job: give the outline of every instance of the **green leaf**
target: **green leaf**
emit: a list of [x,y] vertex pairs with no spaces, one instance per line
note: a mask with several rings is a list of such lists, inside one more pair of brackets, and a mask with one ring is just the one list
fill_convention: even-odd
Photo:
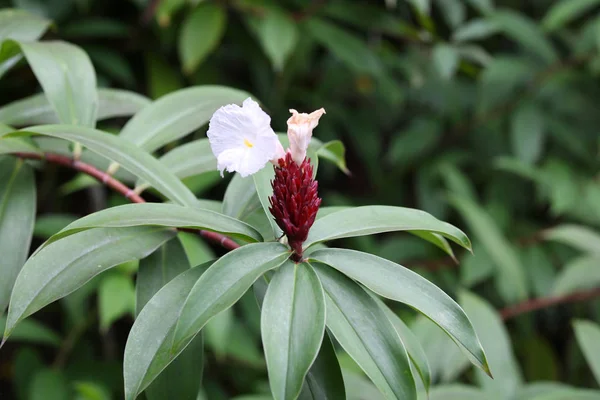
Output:
[[452,39],[457,42],[465,42],[485,39],[498,32],[499,28],[498,25],[489,19],[476,18],[471,20],[454,31]]
[[460,26],[464,22],[466,15],[466,6],[462,0],[438,0],[437,5],[441,8],[446,21],[453,28]]
[[76,382],[72,384],[78,396],[75,400],[111,400],[110,390],[106,387],[100,384],[95,383],[91,382]]
[[159,161],[135,145],[124,139],[105,132],[88,128],[63,125],[43,125],[28,128],[24,131],[55,137],[80,143],[94,152],[120,164],[127,170],[148,182],[162,194],[169,199],[182,205],[193,206],[197,201],[195,197],[183,184],[180,180],[162,166]]
[[459,296],[460,302],[479,334],[489,362],[490,370],[494,377],[493,379],[477,370],[476,378],[482,388],[491,395],[502,394],[503,398],[511,398],[515,396],[519,387],[524,383],[519,366],[514,357],[509,335],[498,313],[484,300],[464,290]]
[[169,204],[153,203],[141,203],[139,204],[130,204],[109,208],[84,217],[74,222],[50,239],[50,243],[83,230],[94,228],[111,228],[152,225],[156,226],[201,229],[219,232],[235,237],[254,242],[262,241],[260,234],[252,227],[238,220],[212,211]]
[[353,279],[358,281],[374,292],[384,297],[409,305],[428,317],[444,330],[465,352],[471,361],[484,371],[488,371],[486,358],[476,333],[467,316],[461,308],[449,296],[436,286],[424,278],[412,271],[388,260],[366,253],[352,250],[338,249],[322,249],[311,253],[310,258],[326,264],[338,270]]
[[42,154],[39,148],[27,141],[17,138],[8,138],[0,138],[0,154],[12,154],[20,152],[39,154]]
[[103,277],[98,289],[98,305],[100,324],[100,330],[106,332],[115,321],[126,315],[133,315],[135,311],[135,291],[131,277],[118,273],[114,273]]
[[543,237],[547,240],[556,241],[573,247],[579,250],[592,254],[600,254],[600,234],[587,227],[573,224],[564,224],[543,232]]
[[[34,176],[31,167],[19,160],[11,158],[4,159],[0,160],[0,252],[1,256],[0,273],[0,315],[5,311],[16,279],[28,256],[31,243],[36,211],[36,190]],[[5,140],[1,138],[0,143]]]
[[600,326],[590,321],[576,320],[573,324],[577,340],[593,374],[598,384],[600,384],[600,360],[597,355],[600,354]]
[[426,15],[429,15],[431,7],[430,0],[405,0],[409,3],[415,8],[418,13]]
[[86,53],[76,46],[63,42],[21,42],[20,46],[28,62],[42,87],[47,98],[60,122],[64,124],[94,127],[96,123],[98,108],[98,95],[96,87],[96,75],[90,60]]
[[[159,159],[161,163],[180,179],[182,179],[208,172],[217,171],[217,162],[216,158],[212,152],[208,139],[199,139],[177,147],[167,153]],[[136,186],[142,185],[143,181],[138,181]]]
[[290,252],[287,247],[279,243],[262,243],[246,245],[230,252],[216,261],[198,281],[187,298],[184,305],[175,330],[171,353],[175,354],[191,340],[213,316],[233,305],[262,274],[281,265],[289,256]]
[[139,112],[126,124],[119,135],[148,152],[152,152],[171,142],[183,137],[207,123],[215,111],[221,107],[230,104],[240,104],[251,95],[242,91],[220,86],[212,86],[208,85],[188,88],[174,92],[161,98]]
[[351,174],[347,167],[345,158],[345,154],[346,150],[344,145],[342,141],[338,140],[334,140],[323,144],[323,145],[318,148],[317,153],[316,153],[318,157],[332,162],[342,171],[349,176]]
[[[177,399],[195,398],[200,386],[203,366],[203,336],[199,334],[175,361],[170,364],[152,383],[145,391],[146,397],[150,400],[157,400],[170,398]],[[143,308],[159,290],[178,276],[178,275],[190,269],[190,264],[180,240],[172,239],[164,244],[151,255],[140,262],[136,285],[136,312],[138,316]]]
[[298,400],[330,400],[345,399],[346,397],[344,382],[333,344],[330,336],[326,333],[324,336],[319,352],[305,379],[305,382]]
[[213,317],[206,325],[202,331],[206,338],[206,345],[211,348],[218,360],[221,361],[226,356],[230,346],[231,340],[232,332],[236,327],[236,319],[233,308],[230,308]]
[[433,387],[429,394],[429,400],[480,400],[487,399],[488,394],[487,394],[478,388],[460,384],[452,384],[448,385]]
[[305,263],[297,264],[288,260],[277,271],[270,282],[262,305],[261,322],[261,335],[268,368],[271,390],[275,400],[296,399],[301,391],[304,379],[319,352],[325,329],[325,299],[320,280],[310,265]]
[[269,210],[270,205],[269,198],[273,193],[273,189],[271,183],[275,176],[274,168],[269,164],[252,176],[255,185],[255,189],[259,200],[272,228],[274,238],[278,238],[281,237],[283,233],[276,223]]
[[519,108],[513,115],[511,121],[511,142],[514,155],[526,164],[532,164],[538,161],[542,154],[545,138],[544,116],[542,112],[536,105],[529,103]]
[[[55,347],[59,347],[61,344],[61,339],[59,335],[51,329],[33,319],[25,319],[15,328],[8,342],[19,342],[49,345]],[[0,316],[0,331],[4,331],[6,323],[6,316]]]
[[315,41],[326,47],[329,51],[343,62],[352,70],[357,73],[365,73],[376,74],[381,71],[381,66],[379,60],[367,46],[364,41],[336,25],[314,17],[304,23],[308,31]]
[[548,11],[541,22],[543,28],[547,31],[554,31],[563,27],[573,20],[579,17],[587,12],[591,9],[600,4],[600,0],[562,0],[555,3]]
[[213,4],[202,4],[190,13],[186,18],[183,23],[178,41],[178,50],[184,72],[189,75],[193,73],[207,56],[217,47],[225,30],[227,14],[223,8]]
[[527,50],[535,54],[548,63],[557,62],[558,56],[550,41],[546,38],[541,30],[536,23],[524,15],[511,10],[496,11],[492,16],[491,19],[505,35],[516,41]]
[[133,228],[100,228],[78,233],[48,245],[32,256],[23,267],[16,280],[11,299],[4,338],[8,337],[17,323],[34,312],[74,291],[95,276],[112,267],[128,261],[143,258],[175,234],[170,229],[153,227]]
[[235,173],[232,178],[226,190],[223,201],[222,210],[223,214],[239,219],[243,219],[248,216],[261,207],[260,201],[256,193],[253,177],[247,177],[243,178],[237,173]]
[[434,46],[432,53],[432,61],[437,71],[442,78],[448,80],[453,77],[459,65],[460,58],[455,48],[447,44],[442,43]]
[[493,0],[467,0],[468,4],[469,3],[475,8],[482,14],[488,14],[494,11],[494,5]]
[[143,308],[158,291],[176,277],[190,268],[190,264],[182,244],[178,239],[171,239],[160,247],[152,254],[140,261],[136,282],[136,315],[139,315]]
[[430,233],[440,234],[470,251],[471,245],[466,235],[456,227],[437,219],[428,213],[415,209],[387,206],[364,206],[339,211],[324,217],[315,222],[304,245],[305,249],[320,242],[342,238],[360,236],[393,231],[408,231],[418,235]]
[[[419,340],[406,324],[382,301],[374,295],[373,297],[382,309],[385,311],[388,318],[392,323],[402,342],[406,348],[412,365],[420,377],[426,391],[429,391],[431,383],[431,373],[427,357],[423,349]],[[414,371],[412,376],[415,376]]]
[[204,264],[188,270],[182,273],[165,285],[147,302],[137,317],[129,334],[125,349],[124,361],[125,399],[132,400],[151,384],[183,349],[171,355],[169,351],[173,332],[186,298],[196,282],[212,262]]
[[58,371],[49,369],[44,369],[34,375],[30,384],[28,400],[64,400],[70,398],[70,392],[67,380],[62,371]]
[[214,252],[210,246],[197,234],[185,232],[179,232],[178,236],[185,250],[185,252],[191,266],[196,266],[216,258]]
[[263,15],[252,20],[250,26],[254,31],[264,51],[270,60],[274,70],[278,72],[283,70],[285,63],[289,58],[294,50],[299,36],[297,25],[295,21],[287,14],[276,9],[267,9]]
[[485,248],[486,251],[494,262],[497,268],[496,273],[496,284],[500,293],[506,302],[513,303],[525,300],[528,295],[527,279],[519,258],[513,247],[509,243],[499,230],[494,221],[487,212],[474,202],[463,197],[451,196],[450,201],[461,214],[468,224],[478,240]]
[[600,286],[600,254],[585,256],[578,258],[564,266],[562,271],[555,279],[553,287],[552,294],[557,296],[564,295],[580,290],[588,289],[592,289]]
[[416,399],[416,390],[410,367],[407,352],[394,328],[384,312],[370,295],[350,279],[328,267],[317,263],[314,267],[318,274],[325,290],[327,311],[327,326],[341,345],[371,379],[378,388],[388,399]]

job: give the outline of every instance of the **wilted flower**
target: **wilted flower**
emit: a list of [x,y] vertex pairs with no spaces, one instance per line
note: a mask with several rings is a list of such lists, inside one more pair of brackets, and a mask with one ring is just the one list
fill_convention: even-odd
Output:
[[243,102],[242,108],[234,104],[222,107],[214,113],[210,121],[207,135],[213,152],[217,158],[218,164],[217,166],[223,177],[223,171],[238,172],[243,177],[256,173],[269,161],[278,159],[284,156],[284,151],[276,135],[270,125],[270,117],[260,107],[256,102],[249,98]]
[[299,165],[293,160],[291,154],[287,153],[285,158],[281,158],[275,169],[275,178],[272,182],[273,194],[269,199],[271,205],[269,209],[275,220],[286,236],[289,244],[294,252],[292,258],[296,261],[300,261],[302,257],[302,244],[307,238],[310,228],[313,224],[321,202],[318,196],[318,182],[313,179],[313,169],[308,158]]
[[318,124],[320,118],[326,111],[322,108],[309,114],[303,113],[299,113],[293,109],[288,110],[293,114],[287,121],[288,127],[288,136],[290,145],[289,149],[292,155],[293,160],[298,164],[301,164],[305,158],[308,147],[312,136],[312,131]]

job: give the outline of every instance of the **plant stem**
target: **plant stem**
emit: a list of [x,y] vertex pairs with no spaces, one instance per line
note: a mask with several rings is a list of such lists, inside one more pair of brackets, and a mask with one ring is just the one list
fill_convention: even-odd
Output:
[[528,300],[518,304],[504,308],[500,312],[502,319],[507,320],[523,314],[561,304],[564,304],[590,300],[600,296],[600,287],[593,289],[571,293],[566,295],[550,297],[546,297]]

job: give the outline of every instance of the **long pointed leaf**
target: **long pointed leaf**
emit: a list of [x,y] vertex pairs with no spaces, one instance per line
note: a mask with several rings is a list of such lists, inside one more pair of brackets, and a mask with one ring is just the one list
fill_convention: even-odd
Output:
[[298,400],[330,400],[345,399],[346,395],[342,373],[337,358],[336,352],[329,334],[325,333],[320,350],[305,379],[305,382]]

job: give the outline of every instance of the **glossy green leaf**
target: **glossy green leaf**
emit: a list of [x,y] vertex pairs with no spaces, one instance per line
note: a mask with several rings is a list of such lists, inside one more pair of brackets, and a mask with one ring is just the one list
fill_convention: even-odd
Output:
[[46,246],[29,259],[17,277],[11,299],[4,338],[8,336],[19,321],[54,301],[74,291],[95,276],[112,267],[128,261],[143,258],[152,252],[163,243],[176,234],[167,228],[149,227],[132,228],[103,228],[93,229],[75,234]]
[[[211,149],[208,139],[199,139],[177,147],[167,153],[158,160],[176,176],[181,179],[209,172],[217,171],[217,161]],[[136,186],[142,185],[143,181],[138,181]]]
[[183,246],[188,259],[191,266],[196,266],[216,258],[215,254],[213,250],[204,239],[201,238],[198,234],[186,232],[179,232],[178,236]]
[[223,8],[214,4],[202,4],[188,14],[182,25],[178,42],[178,50],[184,72],[189,75],[193,73],[207,56],[217,47],[225,30],[227,13]]
[[[55,347],[59,347],[61,344],[61,339],[59,335],[51,329],[36,320],[30,318],[22,321],[13,331],[11,336],[8,340],[8,342],[19,342],[26,343],[43,344]],[[6,316],[0,316],[0,331],[4,331],[6,323]]]
[[600,360],[597,355],[600,354],[600,327],[598,324],[588,321],[580,320],[576,320],[573,324],[577,340],[586,359],[590,368],[592,371],[597,382],[600,383]]
[[138,204],[130,204],[109,208],[84,217],[74,222],[50,239],[50,243],[77,232],[93,228],[125,227],[150,225],[168,227],[201,229],[219,232],[250,241],[262,241],[260,234],[250,226],[238,220],[212,211],[169,204],[153,203],[142,203]]
[[0,138],[0,154],[12,154],[20,152],[29,153],[34,153],[39,154],[41,153],[40,149],[33,144],[25,140],[17,138]]
[[310,258],[331,266],[353,279],[358,281],[374,292],[386,298],[407,304],[427,316],[439,326],[462,348],[473,363],[486,372],[488,371],[486,358],[476,333],[469,319],[460,306],[439,288],[424,278],[412,271],[388,260],[366,253],[352,250],[338,249],[322,249],[311,253]]
[[[33,170],[21,160],[10,158],[0,160],[0,252],[1,256],[0,273],[0,315],[5,311],[16,279],[28,256],[31,243],[36,211],[36,190]],[[0,143],[5,139],[1,139]]]
[[92,151],[120,164],[127,170],[148,182],[163,195],[173,201],[182,205],[193,206],[196,202],[196,198],[183,184],[180,180],[162,166],[159,161],[146,152],[126,140],[102,131],[87,128],[64,125],[43,125],[28,128],[24,131],[50,136],[81,143]]
[[548,11],[541,23],[544,29],[548,31],[553,31],[562,28],[571,21],[586,13],[591,9],[600,4],[600,0],[562,0],[555,3]]
[[399,337],[384,311],[380,308],[372,297],[353,281],[327,266],[315,262],[314,266],[321,280],[326,296],[327,318],[327,326],[341,345],[371,379],[381,392],[389,399],[416,399],[416,390],[407,353]]
[[216,261],[198,281],[187,298],[184,305],[175,330],[171,353],[175,354],[192,339],[213,316],[233,305],[262,274],[281,265],[289,256],[289,248],[279,243],[262,243],[246,245],[230,252]]
[[593,230],[585,226],[569,224],[565,224],[543,231],[543,237],[547,240],[556,241],[573,247],[579,250],[592,254],[600,254],[600,234]]
[[376,74],[381,71],[381,66],[377,57],[373,54],[364,41],[355,36],[351,33],[333,24],[317,18],[313,17],[306,21],[306,27],[309,33],[316,41],[324,46],[351,69],[358,73],[367,73]]
[[42,87],[47,98],[60,122],[64,124],[91,127],[95,127],[98,111],[98,95],[96,87],[96,77],[94,69],[89,58],[85,52],[76,46],[63,42],[21,42],[20,46],[26,58]]
[[514,155],[522,161],[528,164],[532,164],[538,161],[543,151],[545,135],[544,118],[543,112],[534,104],[525,104],[514,113],[511,122],[511,143]]
[[325,299],[320,280],[310,265],[305,263],[297,264],[289,260],[276,271],[270,282],[262,305],[261,322],[261,335],[268,368],[271,390],[275,400],[296,399],[301,391],[305,377],[318,354],[325,330]]
[[240,219],[244,219],[262,206],[256,192],[253,177],[247,177],[243,178],[237,173],[235,173],[228,185],[224,196],[222,208],[223,214]]
[[438,44],[433,48],[432,57],[433,64],[441,77],[447,80],[451,79],[455,73],[459,65],[460,57],[455,48],[446,44]]
[[363,206],[340,211],[317,220],[311,229],[307,240],[304,244],[305,248],[320,242],[342,238],[360,236],[393,231],[409,231],[416,234],[425,233],[435,233],[445,237],[465,248],[470,250],[471,246],[470,242],[466,235],[457,228],[445,222],[439,220],[427,213],[419,210],[407,208],[387,206]]
[[461,42],[465,42],[485,39],[498,32],[499,28],[494,22],[488,19],[475,18],[470,21],[459,28],[455,30],[452,37],[454,41]]
[[254,31],[264,51],[268,57],[275,71],[282,71],[287,60],[293,52],[299,37],[298,27],[292,17],[277,9],[271,9],[265,11],[264,15],[253,20],[250,26]]
[[152,152],[171,142],[183,137],[207,123],[215,111],[226,104],[240,104],[251,95],[242,91],[220,86],[212,86],[206,85],[182,89],[162,97],[135,115],[124,127],[119,135],[147,151]]
[[350,176],[350,172],[346,165],[345,154],[346,150],[344,145],[342,141],[338,140],[334,140],[323,144],[318,148],[317,153],[318,157],[332,162],[341,170],[346,174]]
[[[195,398],[200,386],[203,366],[203,335],[198,335],[176,360],[169,365],[152,383],[145,391],[146,397],[150,400],[157,400],[169,398],[180,399]],[[185,271],[189,270],[190,265],[184,249],[179,239],[172,239],[164,244],[151,255],[140,261],[136,284],[136,312],[138,316],[143,308],[159,290]]]
[[517,42],[527,50],[535,54],[548,63],[554,62],[558,60],[558,56],[550,41],[544,35],[540,28],[530,19],[524,15],[511,10],[502,10],[494,13],[491,17],[493,21],[505,35]]
[[305,382],[300,393],[299,400],[334,400],[346,398],[344,382],[333,344],[327,332],[324,336],[318,355],[305,378]]
[[269,210],[270,205],[269,198],[273,193],[273,189],[271,183],[275,176],[274,168],[269,164],[252,176],[255,186],[256,193],[264,211],[267,216],[273,232],[273,237],[277,238],[281,237],[283,233],[276,223]]
[[514,249],[500,231],[495,222],[487,212],[474,202],[463,197],[451,196],[451,202],[458,210],[466,221],[480,243],[484,246],[486,251],[494,262],[496,266],[496,284],[505,301],[510,303],[514,303],[525,300],[528,295],[527,280],[522,266],[517,254]]
[[580,290],[592,289],[600,286],[600,254],[597,255],[585,256],[578,258],[564,266],[562,271],[555,279],[552,291],[552,294],[557,296],[564,295]]
[[466,291],[460,294],[460,302],[479,334],[484,349],[486,353],[493,379],[477,370],[476,377],[479,384],[485,391],[491,394],[501,394],[506,398],[511,398],[515,396],[519,387],[524,383],[519,366],[513,354],[509,335],[498,313],[484,300]]
[[211,263],[211,262],[188,270],[182,273],[165,285],[148,301],[137,317],[129,334],[125,349],[124,362],[125,398],[131,400],[138,396],[173,360],[178,353],[171,355],[169,351],[173,332],[185,300],[193,286]]
[[100,323],[100,327],[101,331],[106,332],[115,321],[127,315],[133,317],[135,310],[135,291],[131,277],[118,273],[114,273],[103,277],[99,285],[98,292],[98,308]]

